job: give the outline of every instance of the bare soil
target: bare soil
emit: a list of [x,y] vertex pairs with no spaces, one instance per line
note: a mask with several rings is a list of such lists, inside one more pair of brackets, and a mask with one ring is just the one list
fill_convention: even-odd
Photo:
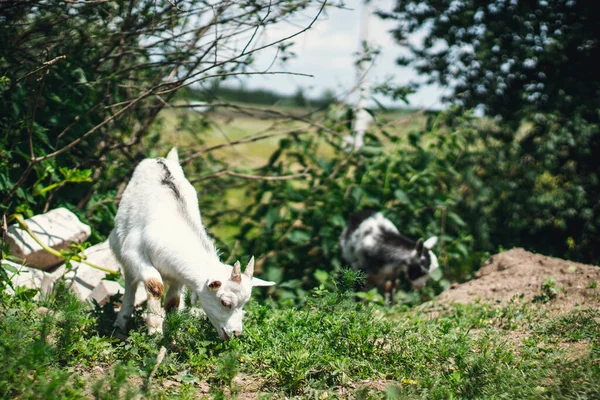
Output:
[[436,299],[441,304],[459,303],[466,304],[477,302],[490,302],[503,305],[513,298],[523,296],[523,301],[533,301],[543,294],[542,283],[552,276],[556,281],[555,287],[559,293],[555,297],[543,303],[551,315],[561,315],[567,313],[576,308],[581,309],[600,308],[600,267],[588,265],[532,253],[520,248],[515,248],[508,251],[497,254],[489,258],[478,272],[473,280],[462,284],[454,284]]

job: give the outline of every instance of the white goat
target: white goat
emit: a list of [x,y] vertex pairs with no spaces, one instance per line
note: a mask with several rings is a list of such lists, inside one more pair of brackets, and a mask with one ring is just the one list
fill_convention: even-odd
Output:
[[174,147],[165,158],[145,159],[136,168],[122,198],[115,220],[115,226],[109,238],[111,248],[123,266],[126,286],[122,306],[114,324],[123,332],[127,332],[127,323],[132,313],[137,285],[142,281],[148,294],[146,319],[149,334],[162,333],[162,326],[165,315],[161,302],[165,281],[168,285],[165,301],[165,310],[178,309],[183,305],[180,299],[183,287],[187,286],[198,300],[221,338],[227,340],[242,333],[243,306],[250,299],[252,286],[271,286],[275,283],[253,278],[254,256],[249,261],[243,274],[238,260],[233,267],[221,263],[216,249],[202,224],[196,191],[186,178],[179,164],[177,151]]
[[367,210],[353,216],[348,222],[340,238],[343,259],[354,269],[367,273],[367,287],[376,287],[385,294],[387,301],[391,302],[401,274],[406,276],[414,289],[420,289],[425,286],[430,273],[438,267],[438,259],[430,249],[437,243],[437,237],[432,237],[425,241],[421,239],[415,242],[400,234],[395,225],[380,213],[372,210]]

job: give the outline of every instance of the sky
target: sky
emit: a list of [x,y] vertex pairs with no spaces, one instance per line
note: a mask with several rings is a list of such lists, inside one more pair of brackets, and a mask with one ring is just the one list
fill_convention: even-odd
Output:
[[[253,76],[244,82],[247,88],[264,88],[283,94],[292,94],[302,87],[309,96],[319,96],[328,88],[338,94],[346,93],[357,85],[357,74],[354,62],[359,48],[363,17],[363,0],[349,0],[344,2],[345,9],[330,8],[320,16],[311,29],[294,38],[295,44],[292,48],[297,56],[283,65],[277,61],[273,64],[275,49],[270,49],[258,53],[256,60],[257,70],[265,70],[270,67],[269,71],[285,71],[312,75],[313,77],[282,75]],[[385,21],[371,14],[366,15],[372,15],[368,18],[367,38],[370,44],[380,49],[380,53],[369,70],[367,78],[370,82],[380,82],[389,77],[393,77],[395,83],[404,84],[419,78],[412,67],[399,67],[395,61],[400,55],[407,54],[395,41],[389,31],[395,27],[394,21]],[[317,11],[312,7],[293,23],[279,25],[267,28],[256,42],[259,46],[297,32],[310,23]],[[410,107],[423,108],[442,108],[440,98],[445,91],[436,85],[422,88],[409,97]],[[373,0],[370,9],[391,10],[395,0]],[[404,106],[404,103],[379,98],[385,105]],[[423,35],[417,34],[409,38],[410,42],[421,40]]]

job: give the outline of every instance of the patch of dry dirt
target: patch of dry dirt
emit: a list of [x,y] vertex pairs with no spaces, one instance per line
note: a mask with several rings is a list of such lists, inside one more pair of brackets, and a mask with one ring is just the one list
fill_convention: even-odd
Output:
[[557,296],[544,304],[553,316],[567,313],[576,308],[581,309],[600,308],[600,267],[578,263],[532,253],[520,248],[515,248],[508,251],[494,255],[485,262],[472,281],[461,284],[455,284],[440,295],[436,300],[441,304],[460,303],[466,304],[481,301],[495,302],[499,305],[505,304],[513,297],[523,295],[526,301],[531,301],[542,293],[542,282],[550,276],[556,278],[556,287],[559,292]]

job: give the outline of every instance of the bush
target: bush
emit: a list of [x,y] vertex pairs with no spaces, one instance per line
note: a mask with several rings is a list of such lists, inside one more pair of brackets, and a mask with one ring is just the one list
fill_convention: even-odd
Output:
[[[261,171],[266,175],[279,175],[291,171],[311,170],[305,181],[254,181],[247,184],[245,193],[252,198],[251,205],[228,222],[241,228],[236,238],[241,245],[236,253],[265,255],[263,268],[267,278],[278,282],[280,299],[303,297],[304,290],[318,283],[318,271],[335,272],[342,268],[338,241],[347,219],[351,214],[368,207],[382,210],[398,227],[403,234],[414,238],[438,235],[442,244],[436,250],[445,276],[455,279],[467,279],[479,263],[481,257],[473,252],[471,231],[457,210],[462,200],[461,185],[464,179],[455,167],[474,140],[473,132],[459,129],[453,132],[436,127],[428,132],[412,132],[408,143],[391,136],[383,141],[377,136],[368,136],[367,144],[360,152],[346,153],[340,147],[340,136],[332,138],[332,132],[346,132],[334,113],[318,137],[297,135],[281,140],[279,147]],[[438,291],[447,284],[447,280],[433,286]],[[425,298],[433,293],[424,292]]]

